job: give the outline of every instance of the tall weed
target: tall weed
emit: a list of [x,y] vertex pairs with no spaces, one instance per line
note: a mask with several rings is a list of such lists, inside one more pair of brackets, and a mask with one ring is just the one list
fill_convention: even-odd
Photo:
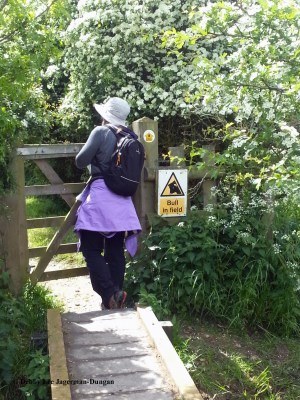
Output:
[[46,312],[48,308],[59,307],[59,304],[53,299],[48,291],[39,285],[33,286],[29,284],[26,285],[22,294],[18,297],[12,296],[8,289],[8,275],[5,271],[0,277],[0,357],[1,361],[0,366],[0,399],[2,395],[8,400],[13,399],[15,400],[24,398],[41,399],[49,398],[47,393],[48,389],[48,385],[32,385],[29,387],[24,386],[22,390],[24,394],[20,391],[22,385],[21,381],[32,380],[38,376],[40,381],[46,382],[50,379],[48,367],[40,368],[33,374],[33,366],[43,362],[44,366],[48,365],[48,356],[37,351],[33,347],[31,339],[33,333],[42,332],[46,332]]
[[206,212],[191,212],[187,220],[175,226],[170,226],[163,223],[154,228],[144,242],[144,249],[139,258],[129,264],[127,270],[127,284],[132,295],[137,297],[141,290],[157,297],[161,303],[173,313],[206,315],[224,320],[230,324],[239,328],[260,326],[283,335],[299,334],[300,310],[300,271],[300,232],[282,202],[275,207],[275,218],[271,229],[266,222],[265,214],[269,211],[268,205],[260,195],[250,195],[246,200],[234,195],[227,204],[223,203],[223,209]]

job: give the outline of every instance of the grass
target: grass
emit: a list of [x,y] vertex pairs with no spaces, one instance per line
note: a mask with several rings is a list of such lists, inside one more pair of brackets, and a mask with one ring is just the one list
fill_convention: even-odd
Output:
[[[47,228],[40,228],[30,229],[28,232],[28,239],[29,247],[32,247],[47,246],[54,235],[58,229],[51,227]],[[77,242],[79,238],[75,235],[71,229],[66,235],[63,240],[62,243],[70,243]]]
[[[174,327],[174,345],[178,354],[185,365],[202,395],[205,400],[238,400],[242,399],[251,400],[300,400],[300,338],[286,338],[278,337],[259,327],[256,332],[237,331],[224,326],[217,322],[197,319],[189,320],[172,316],[172,320]],[[153,294],[141,290],[139,300],[141,304],[150,305],[159,320],[165,320],[170,318],[170,312],[164,304]]]
[[195,383],[205,399],[231,400],[236,399],[293,400],[300,399],[300,343],[299,338],[280,338],[263,331],[250,334],[233,332],[215,323],[192,320],[193,322],[181,321],[179,333],[180,339],[176,346],[179,354],[189,371]]
[[[66,215],[69,210],[69,208],[59,196],[49,196],[45,198],[41,197],[28,197],[26,200],[26,210],[27,218],[38,218],[54,216],[61,216]],[[48,246],[57,229],[53,227],[49,227],[47,228],[28,229],[28,244],[29,248]],[[84,265],[84,261],[81,253],[72,253],[70,254],[63,254],[55,256],[54,260],[58,262],[66,262],[70,268],[76,265]],[[70,243],[74,243],[78,241],[78,238],[71,228],[63,239],[62,244]]]
[[42,197],[26,197],[26,212],[27,218],[38,218],[54,216],[58,216],[65,215],[69,210],[68,205],[58,196],[49,196],[45,197],[41,196]]

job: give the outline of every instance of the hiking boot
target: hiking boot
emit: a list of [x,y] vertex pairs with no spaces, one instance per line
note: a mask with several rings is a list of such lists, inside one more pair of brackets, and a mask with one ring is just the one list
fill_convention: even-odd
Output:
[[101,307],[102,310],[109,309],[113,309],[124,308],[125,301],[128,293],[122,290],[118,290],[120,291],[115,292],[113,296],[112,295],[109,301],[108,307],[106,307],[102,302]]
[[123,291],[124,290],[119,290],[114,294],[114,298],[117,305],[117,308],[124,308],[127,295],[127,292]]
[[118,307],[118,305],[115,299],[115,297],[116,296],[112,295],[109,301],[108,307],[106,308],[111,309],[117,309]]

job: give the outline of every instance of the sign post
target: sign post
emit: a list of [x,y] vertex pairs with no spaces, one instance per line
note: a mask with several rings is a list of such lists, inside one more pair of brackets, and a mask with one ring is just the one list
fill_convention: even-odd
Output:
[[188,174],[187,169],[165,169],[161,170],[158,170],[158,215],[165,217],[172,217],[185,216],[187,207],[187,190]]

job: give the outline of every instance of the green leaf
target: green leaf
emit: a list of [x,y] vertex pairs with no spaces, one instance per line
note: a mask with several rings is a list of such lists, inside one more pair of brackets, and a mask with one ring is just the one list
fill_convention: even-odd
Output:
[[251,251],[252,250],[248,247],[242,247],[242,251],[248,256],[250,255]]

